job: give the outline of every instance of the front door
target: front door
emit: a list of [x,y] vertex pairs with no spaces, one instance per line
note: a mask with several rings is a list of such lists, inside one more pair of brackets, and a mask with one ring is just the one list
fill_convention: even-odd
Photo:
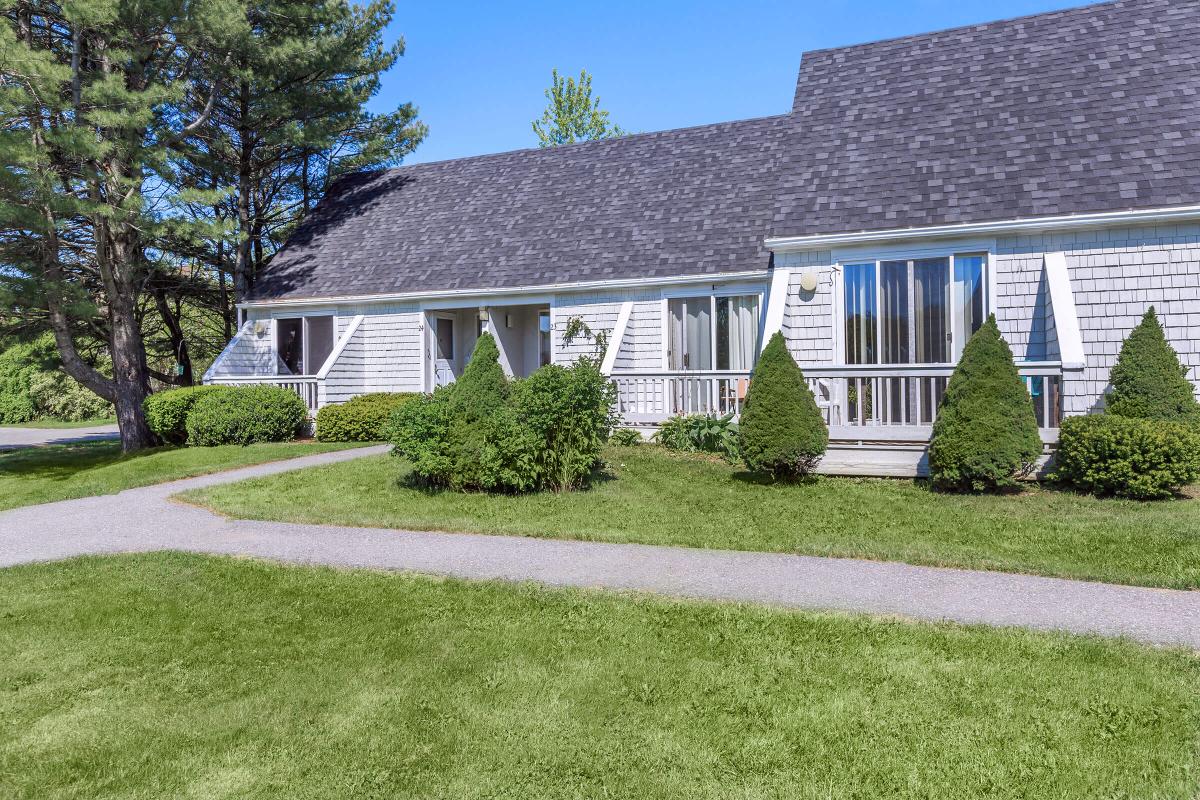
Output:
[[456,357],[455,346],[454,317],[448,316],[437,316],[434,321],[434,350],[434,387],[447,386],[455,380],[455,361]]

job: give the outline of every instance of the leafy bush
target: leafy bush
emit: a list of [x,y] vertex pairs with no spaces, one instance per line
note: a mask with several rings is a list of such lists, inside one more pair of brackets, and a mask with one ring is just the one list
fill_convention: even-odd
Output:
[[35,373],[30,383],[30,396],[40,416],[67,422],[75,422],[112,417],[115,413],[113,405],[79,383],[61,370]]
[[188,441],[187,418],[194,405],[200,397],[216,392],[229,391],[231,387],[215,385],[172,389],[155,393],[147,397],[142,403],[148,426],[155,435],[165,443],[175,445],[183,445]]
[[739,426],[733,419],[733,414],[720,417],[698,414],[673,417],[663,422],[652,438],[659,444],[669,449],[686,452],[699,452],[714,453],[732,462],[738,460],[740,455],[739,438]]
[[1109,414],[1065,418],[1061,427],[1054,478],[1083,491],[1103,496],[1116,496],[1142,500],[1169,498],[1183,486],[1200,479],[1200,435],[1194,425],[1180,422],[1135,419]]
[[627,447],[638,446],[642,444],[644,440],[640,432],[634,429],[628,428],[621,428],[614,431],[609,440],[611,444],[618,446]]
[[1195,390],[1186,376],[1187,371],[1166,338],[1152,306],[1126,339],[1110,374],[1111,390],[1106,398],[1106,409],[1108,413],[1120,416],[1143,419],[1200,419],[1200,406],[1195,397]]
[[408,393],[373,393],[357,396],[342,404],[324,406],[318,412],[316,418],[316,438],[323,442],[358,442],[381,441],[393,412],[403,403],[411,400],[419,395]]
[[468,370],[460,380],[429,395],[400,405],[389,424],[389,438],[394,445],[394,454],[409,461],[414,475],[429,486],[465,491],[522,492],[536,490],[566,490],[581,487],[600,460],[600,451],[612,428],[611,407],[614,389],[591,359],[582,359],[570,368],[547,365],[522,382],[497,384],[491,365],[499,366],[494,344],[481,339],[472,358],[479,379],[465,382]]
[[585,356],[568,368],[557,365],[544,366],[514,386],[510,400],[518,422],[533,435],[537,443],[534,453],[534,485],[539,488],[560,491],[581,488],[600,462],[601,450],[611,434],[616,421],[612,411],[616,396],[615,385],[601,372],[599,362]]
[[751,471],[770,474],[773,478],[789,480],[807,475],[821,459],[828,447],[828,431],[820,411],[800,369],[788,351],[783,336],[776,332],[763,351],[751,381],[740,423],[740,446],[742,458]]
[[929,454],[930,473],[934,485],[940,489],[963,491],[984,491],[1015,486],[1017,479],[1030,473],[1043,450],[1030,395],[1016,368],[1011,351],[1000,333],[993,314],[972,336],[948,384],[933,431]]
[[33,377],[45,368],[42,356],[35,343],[18,343],[0,353],[0,424],[18,424],[38,419],[38,412],[30,392]]
[[214,392],[207,392],[198,397],[187,416],[186,424],[188,445],[209,446],[292,440],[307,420],[307,407],[296,394],[286,389],[268,386],[240,386]]
[[[17,424],[43,418],[49,418],[64,421],[77,421],[112,416],[112,405],[81,385],[63,371],[52,335],[47,333],[32,341],[14,344],[0,352],[0,424]],[[94,365],[103,372],[111,371],[109,365],[103,359]]]

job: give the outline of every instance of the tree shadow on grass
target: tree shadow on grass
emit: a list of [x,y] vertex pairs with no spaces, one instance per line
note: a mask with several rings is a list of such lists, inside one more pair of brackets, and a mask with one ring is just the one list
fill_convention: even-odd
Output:
[[776,479],[769,474],[742,470],[732,473],[731,478],[740,483],[759,486],[789,488],[813,486],[819,482],[819,476],[811,474],[794,480],[784,480]]
[[0,477],[29,478],[51,481],[64,481],[72,479],[85,472],[158,452],[158,448],[131,454],[121,454],[119,442],[103,441],[66,445],[53,445],[0,452]]

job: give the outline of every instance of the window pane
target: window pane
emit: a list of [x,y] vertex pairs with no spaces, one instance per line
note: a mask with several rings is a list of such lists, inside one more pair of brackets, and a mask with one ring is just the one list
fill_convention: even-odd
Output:
[[758,297],[752,296],[717,297],[717,345],[716,362],[718,370],[748,371],[752,369],[755,360],[758,326]]
[[956,328],[960,333],[959,341],[954,342],[954,355],[956,362],[970,337],[984,323],[985,303],[984,256],[956,256],[954,273],[954,312],[956,316]]
[[882,363],[897,364],[908,363],[910,359],[909,336],[909,276],[908,261],[885,261],[880,264],[881,336]]
[[454,358],[454,331],[453,333],[454,322],[452,319],[439,317],[436,321],[437,356],[439,359],[452,361]]
[[852,264],[845,267],[845,324],[846,362],[852,364],[877,363],[876,348],[876,330],[877,320],[875,263],[863,264]]
[[278,358],[278,371],[283,374],[304,374],[303,349],[303,319],[295,319],[282,319],[276,320],[276,343]]
[[949,287],[949,258],[923,259],[913,262],[914,278],[914,311],[916,363],[946,363],[950,361],[949,338],[950,331],[948,311]]
[[315,316],[306,318],[307,326],[308,350],[308,370],[314,374],[320,371],[331,354],[334,347],[334,325],[332,316]]
[[546,311],[540,311],[538,316],[539,330],[539,366],[545,366],[551,364],[551,322],[550,313],[547,309]]

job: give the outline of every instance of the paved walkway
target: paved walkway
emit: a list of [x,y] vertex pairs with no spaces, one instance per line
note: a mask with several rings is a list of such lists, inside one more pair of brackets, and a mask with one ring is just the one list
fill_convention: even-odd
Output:
[[116,424],[91,427],[58,429],[40,428],[0,427],[0,451],[56,444],[64,444],[119,439],[119,432]]
[[695,598],[744,601],[791,608],[834,609],[918,618],[1130,637],[1147,643],[1181,645],[1200,650],[1200,592],[1157,590],[1027,576],[842,559],[480,535],[430,533],[227,520],[206,511],[170,501],[169,496],[182,490],[376,454],[382,447],[318,455],[97,497],[16,509],[0,514],[0,567],[88,554],[172,550],[261,557],[285,562],[416,571],[472,579],[529,580],[549,585],[632,590]]

